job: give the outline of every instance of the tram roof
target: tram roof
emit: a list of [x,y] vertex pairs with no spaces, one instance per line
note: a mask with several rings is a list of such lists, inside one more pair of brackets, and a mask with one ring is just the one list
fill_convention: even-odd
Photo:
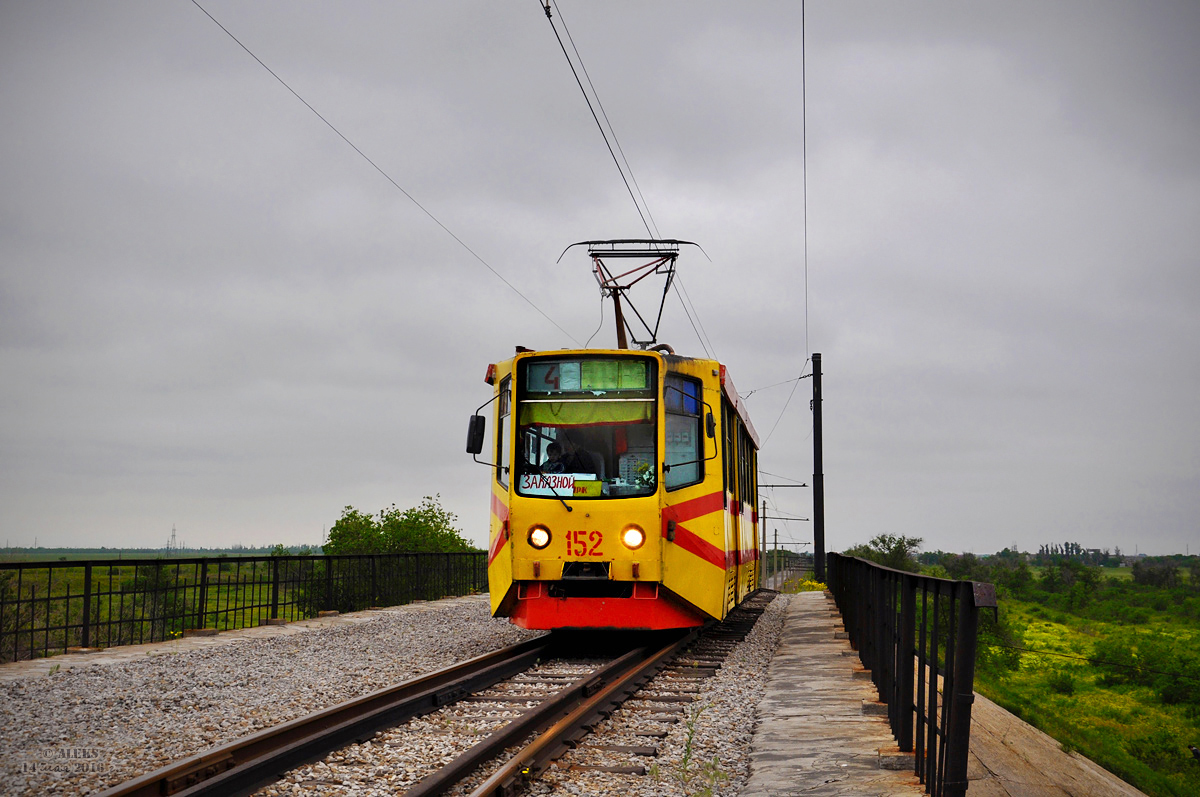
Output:
[[[719,368],[719,378],[723,394],[734,408],[745,427],[753,442],[756,450],[760,448],[761,442],[744,403],[738,393],[726,366],[710,358],[698,358],[675,354],[666,354],[662,352],[621,349],[583,349],[533,350],[518,346],[514,359],[525,356],[617,355],[621,356],[636,355],[657,355],[665,361],[676,360],[688,360],[714,363]],[[495,371],[495,365],[491,365],[488,372],[489,382]]]

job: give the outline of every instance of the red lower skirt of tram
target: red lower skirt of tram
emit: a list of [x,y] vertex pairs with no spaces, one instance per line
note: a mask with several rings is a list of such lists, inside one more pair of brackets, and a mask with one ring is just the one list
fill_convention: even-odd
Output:
[[661,591],[655,583],[634,582],[632,597],[567,597],[553,596],[553,582],[518,582],[517,600],[513,604],[509,615],[512,622],[520,627],[537,630],[568,629],[584,629],[660,630],[701,626],[708,618],[704,613]]

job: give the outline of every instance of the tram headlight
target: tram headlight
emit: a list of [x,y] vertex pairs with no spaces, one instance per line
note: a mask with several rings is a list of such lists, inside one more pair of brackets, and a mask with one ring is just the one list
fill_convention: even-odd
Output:
[[538,524],[533,526],[529,529],[528,540],[530,545],[534,548],[540,550],[544,549],[549,545],[551,538],[551,534],[548,528],[543,525]]
[[646,538],[643,529],[635,524],[630,524],[624,528],[621,534],[621,538],[624,545],[630,549],[635,549],[640,548],[644,543]]

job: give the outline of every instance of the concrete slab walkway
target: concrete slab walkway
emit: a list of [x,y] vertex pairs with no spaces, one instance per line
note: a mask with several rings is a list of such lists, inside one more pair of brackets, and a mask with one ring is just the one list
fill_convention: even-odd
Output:
[[[841,622],[834,602],[821,592],[792,595],[780,643],[769,670],[767,690],[758,707],[758,721],[752,745],[750,778],[740,797],[920,795],[925,791],[913,773],[913,757],[898,754],[886,715],[864,713],[880,707],[877,692],[847,639],[840,638]],[[1064,753],[1057,741],[976,693],[972,718],[967,797],[1146,797],[1143,793],[1077,753]],[[898,772],[882,766],[903,766]]]
[[758,720],[752,744],[750,777],[740,797],[824,797],[832,795],[924,795],[924,791],[912,771],[882,769],[879,749],[887,750],[895,745],[886,716],[864,714],[863,705],[878,700],[873,683],[854,674],[863,671],[847,640],[834,638],[842,625],[832,601],[820,591],[792,595],[778,650],[769,667],[767,688],[758,708]]

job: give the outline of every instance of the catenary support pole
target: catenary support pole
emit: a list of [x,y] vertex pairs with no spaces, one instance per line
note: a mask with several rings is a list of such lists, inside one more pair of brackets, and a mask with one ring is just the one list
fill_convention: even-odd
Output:
[[768,587],[769,585],[763,578],[763,570],[766,565],[766,536],[765,521],[767,513],[766,510],[766,499],[762,500],[762,511],[759,517],[759,526],[760,544],[762,552],[760,559],[760,587]]
[[813,503],[814,537],[814,564],[817,581],[825,582],[825,524],[823,478],[822,398],[821,393],[821,353],[812,353],[813,369],[813,393],[812,406],[814,429],[813,435],[814,445]]

